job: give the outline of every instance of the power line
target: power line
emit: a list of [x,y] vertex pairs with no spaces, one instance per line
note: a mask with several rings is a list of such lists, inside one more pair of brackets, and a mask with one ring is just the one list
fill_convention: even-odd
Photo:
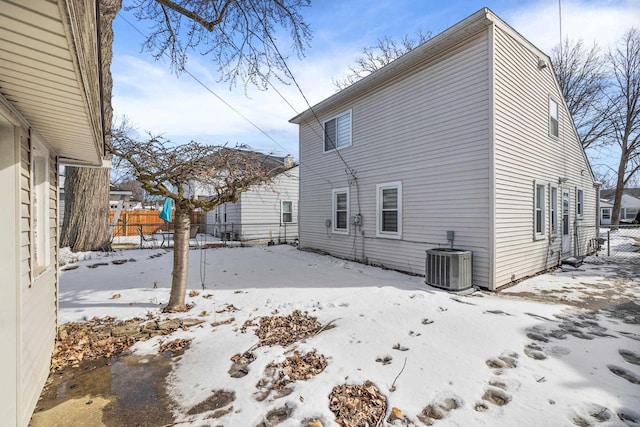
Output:
[[[289,76],[293,81],[315,119],[323,130],[324,127],[314,110],[292,72],[282,54],[281,54],[266,25],[251,3],[249,3],[256,14],[257,19],[261,22],[265,30],[265,32],[275,51],[279,57]],[[338,150],[336,145],[332,138],[324,131],[324,137],[329,139],[330,142],[333,147],[335,152],[344,164],[352,178],[357,180],[355,172],[348,164]]]
[[[206,90],[213,95],[226,106],[250,124],[275,144],[286,152],[290,152],[287,149],[251,120],[221,97],[187,69],[186,67],[182,67],[182,71],[189,76]],[[124,16],[120,15],[120,17],[138,33],[145,39],[146,35]],[[331,181],[306,164],[304,164],[299,158],[299,163],[326,181],[333,185]],[[268,79],[267,81],[269,84],[288,105],[297,113],[295,109],[291,104],[273,85]],[[284,60],[276,48],[277,53],[284,62]],[[162,53],[167,57],[171,60],[167,53]],[[285,66],[290,74],[290,71],[285,62]]]

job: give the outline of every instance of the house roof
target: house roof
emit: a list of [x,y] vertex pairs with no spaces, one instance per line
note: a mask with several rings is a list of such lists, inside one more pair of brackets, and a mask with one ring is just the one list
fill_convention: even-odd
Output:
[[[510,31],[517,34],[514,30],[487,8],[483,8],[388,64],[303,112],[288,121],[292,123],[300,124],[310,119],[315,119],[314,114],[339,105],[343,103],[351,102],[354,98],[368,94],[383,85],[393,80],[400,78],[406,73],[419,66],[438,61],[441,53],[471,36],[483,30],[493,24],[497,24]],[[521,36],[519,36],[527,47],[533,51],[541,58],[545,58],[549,61],[548,56]]]
[[60,158],[62,163],[75,162],[88,165],[101,165],[104,152],[104,138],[103,134],[97,6],[95,0],[70,0],[26,2],[0,0],[0,95],[0,103],[19,121],[24,123],[49,144]]
[[[603,199],[607,200],[611,200],[614,198],[615,194],[615,189],[604,189],[600,191],[600,198]],[[640,199],[640,188],[627,188],[623,189],[623,194],[629,195],[635,198],[636,198]]]

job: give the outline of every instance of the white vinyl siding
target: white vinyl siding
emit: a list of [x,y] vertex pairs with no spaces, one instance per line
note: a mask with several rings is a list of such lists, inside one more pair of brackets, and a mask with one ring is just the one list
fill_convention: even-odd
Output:
[[[221,205],[215,210],[206,214],[207,232],[220,237],[221,233],[231,233],[231,238],[243,241],[273,240],[282,242],[287,241],[292,241],[298,238],[298,205],[299,183],[299,165],[277,175],[271,183],[253,187],[241,194],[237,202]],[[288,202],[290,205],[291,213],[286,212]]]
[[402,236],[402,183],[398,182],[391,182],[393,183],[378,184],[376,194],[376,237],[399,238]]
[[37,276],[42,273],[50,264],[50,248],[49,193],[50,184],[49,181],[49,153],[41,144],[34,141],[32,151],[31,175],[32,179],[31,195],[33,209],[32,207],[33,259],[33,270]]
[[[557,264],[559,259],[557,254],[562,252],[562,238],[532,240],[532,181],[537,180],[541,183],[552,183],[558,187],[558,204],[563,191],[569,191],[571,198],[575,197],[574,187],[578,186],[584,189],[584,207],[585,223],[595,223],[596,191],[587,161],[564,103],[558,102],[558,137],[551,135],[549,126],[550,98],[561,100],[562,96],[550,67],[540,69],[537,62],[543,54],[523,43],[515,31],[497,24],[494,28],[495,98],[495,266],[494,287],[499,287],[521,278],[529,276]],[[561,206],[557,206],[558,221],[557,228],[560,233]],[[573,218],[569,217],[569,230],[573,227]],[[580,242],[587,241],[589,236],[580,236]],[[595,233],[595,227],[589,230],[585,229],[584,233]],[[573,249],[575,245],[571,241],[569,248]]]
[[[340,152],[347,164],[357,172],[357,184],[345,172],[345,165],[337,156],[325,155],[317,147],[322,144],[322,127],[312,120],[300,124],[300,154],[301,162],[300,199],[300,247],[320,249],[334,255],[418,274],[425,273],[425,247],[431,242],[446,244],[446,230],[456,230],[456,246],[473,252],[473,282],[481,286],[488,286],[489,241],[489,212],[490,190],[488,165],[490,156],[490,100],[487,40],[487,31],[470,36],[465,42],[440,55],[435,63],[428,56],[405,76],[388,81],[376,88],[318,113],[321,122],[351,108],[353,146]],[[376,186],[381,183],[402,181],[402,233],[399,239],[376,238]],[[362,214],[362,225],[349,235],[332,234],[325,226],[326,220],[332,218],[332,188],[350,188],[349,206],[350,216]]]
[[[35,135],[30,138],[26,128],[17,127],[16,152],[19,163],[14,166],[18,169],[16,176],[19,180],[19,187],[15,189],[19,204],[16,212],[19,216],[19,221],[15,225],[19,231],[18,248],[14,248],[19,264],[19,281],[13,285],[19,294],[17,298],[5,302],[17,308],[16,317],[17,347],[14,351],[18,354],[17,365],[10,367],[11,374],[20,378],[17,390],[14,390],[23,419],[17,425],[27,425],[32,411],[36,404],[49,372],[49,364],[54,345],[57,321],[57,245],[58,241],[57,228],[58,166],[51,147],[42,142],[36,151]],[[40,249],[36,254],[35,227],[39,227],[38,237]],[[36,204],[33,193],[38,193],[40,210]],[[46,172],[47,176],[34,176],[37,170],[39,174]],[[39,187],[38,182],[47,184]],[[35,220],[35,216],[39,216],[37,224]],[[41,260],[36,262],[36,256]],[[49,267],[43,268],[43,264]]]
[[[548,57],[487,11],[486,27],[460,27],[449,43],[446,38],[435,40],[408,54],[403,60],[324,101],[313,109],[321,120],[329,120],[351,108],[353,146],[341,152],[342,160],[321,153],[323,127],[307,112],[293,119],[299,126],[301,168],[300,207],[300,246],[322,250],[334,255],[424,275],[424,249],[446,244],[446,230],[455,231],[455,247],[473,252],[473,284],[494,289],[558,264],[562,238],[533,238],[533,181],[558,184],[557,192],[568,190],[573,195],[575,186],[583,187],[585,224],[595,223],[595,190],[590,170],[551,68],[538,68],[539,61]],[[396,180],[402,182],[403,190],[401,239],[377,239],[377,184]],[[324,224],[334,215],[326,202],[332,195],[332,188],[350,188],[349,209],[362,215],[362,224],[349,236],[331,235]],[[558,136],[551,136],[549,128],[550,96],[558,103]],[[549,233],[548,189],[543,199],[544,237]],[[355,178],[344,171],[350,169],[357,171]]]
[[346,147],[351,145],[351,111],[349,111],[342,113],[338,116],[324,122],[324,150],[325,152]]
[[559,107],[557,102],[549,97],[549,116],[548,120],[549,126],[549,135],[555,137],[559,137]]
[[332,192],[332,229],[333,233],[348,234],[349,202],[349,191],[347,187],[343,189],[334,189]]

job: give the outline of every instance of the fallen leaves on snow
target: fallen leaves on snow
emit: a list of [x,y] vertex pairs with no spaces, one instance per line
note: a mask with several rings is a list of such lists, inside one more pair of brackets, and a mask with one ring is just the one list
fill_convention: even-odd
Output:
[[[309,316],[305,313],[296,310],[287,316],[269,316],[261,317],[259,321],[258,328],[255,333],[260,339],[259,346],[272,346],[276,345],[287,346],[295,342],[314,335],[322,329],[321,323],[314,317]],[[245,323],[243,327],[245,330],[247,326],[254,326],[253,323],[249,324]]]
[[329,396],[329,408],[336,416],[336,422],[344,427],[376,426],[380,424],[386,413],[387,403],[386,397],[380,393],[377,387],[371,381],[366,381],[360,385],[353,385],[345,384],[334,387]]

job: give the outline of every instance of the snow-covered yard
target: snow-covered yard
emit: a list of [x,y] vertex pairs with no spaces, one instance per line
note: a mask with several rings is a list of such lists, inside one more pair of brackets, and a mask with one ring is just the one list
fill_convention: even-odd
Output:
[[[638,303],[640,268],[585,264],[577,270],[536,276],[500,293],[478,292],[465,296],[452,294],[424,285],[424,279],[303,251],[288,246],[225,248],[190,251],[190,294],[186,301],[194,306],[188,313],[160,315],[164,318],[200,318],[205,323],[133,345],[134,354],[145,357],[157,354],[161,343],[178,337],[192,341],[182,356],[175,358],[166,384],[177,426],[336,425],[328,398],[336,385],[372,383],[386,399],[385,425],[530,426],[640,425],[640,316]],[[157,313],[168,299],[171,276],[172,252],[158,249],[121,251],[109,254],[87,254],[87,259],[75,263],[79,268],[61,272],[58,315],[62,323],[109,315],[123,319]],[[261,316],[288,316],[297,309],[328,326],[318,333],[287,346],[259,346],[255,332]],[[284,390],[269,392],[267,385],[275,380],[266,365],[295,356],[315,351],[326,358],[326,368],[308,380],[291,382]],[[229,373],[234,355],[242,355],[250,349],[255,357],[246,375],[234,379]],[[223,391],[231,392],[223,407],[197,406]],[[122,264],[112,264],[113,260],[128,260]]]

